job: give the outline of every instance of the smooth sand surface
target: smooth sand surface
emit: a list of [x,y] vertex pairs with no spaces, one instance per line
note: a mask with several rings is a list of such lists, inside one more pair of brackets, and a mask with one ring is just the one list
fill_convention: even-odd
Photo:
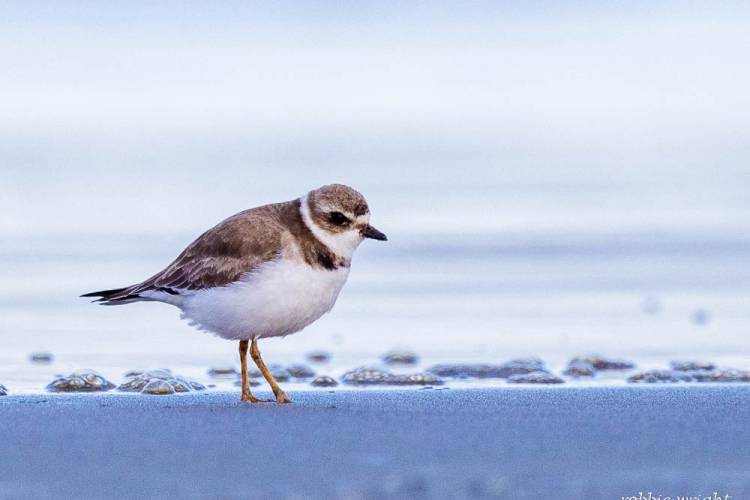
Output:
[[597,388],[529,388],[308,392],[291,393],[295,403],[281,406],[240,404],[236,393],[200,393],[180,396],[104,395],[0,396],[0,498],[562,498],[619,498],[650,491],[661,496],[728,494],[734,499],[750,497],[750,385],[682,385]]

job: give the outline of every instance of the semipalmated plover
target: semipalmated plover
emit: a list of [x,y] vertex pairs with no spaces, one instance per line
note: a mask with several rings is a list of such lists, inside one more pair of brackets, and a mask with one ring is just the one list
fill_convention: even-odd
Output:
[[117,305],[140,301],[157,301],[177,306],[192,325],[227,339],[239,341],[242,383],[241,401],[260,402],[249,390],[246,359],[249,342],[251,357],[273,390],[277,402],[285,403],[290,401],[268,370],[260,355],[257,339],[289,335],[301,330],[331,310],[348,276],[352,255],[364,238],[387,241],[386,236],[369,224],[370,212],[365,198],[357,191],[345,185],[334,184],[321,187],[296,200],[262,206],[241,212],[226,219],[197,238],[165,269],[143,282],[124,288],[87,293],[82,297],[98,297],[97,302],[106,305]]

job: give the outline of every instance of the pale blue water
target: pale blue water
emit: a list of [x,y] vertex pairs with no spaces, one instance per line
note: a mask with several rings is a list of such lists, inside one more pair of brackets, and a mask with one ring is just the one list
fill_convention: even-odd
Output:
[[[68,3],[66,8],[22,3],[3,4],[0,62],[0,260],[0,381],[15,390],[39,391],[55,374],[82,367],[96,368],[115,379],[127,368],[167,366],[205,380],[207,366],[235,362],[236,346],[190,329],[168,305],[138,304],[120,308],[96,307],[77,297],[80,293],[137,282],[165,266],[196,235],[233,212],[260,204],[294,198],[323,183],[344,182],[360,189],[369,199],[375,225],[390,235],[388,244],[367,242],[356,256],[350,280],[333,312],[303,333],[262,346],[269,361],[299,361],[308,349],[326,348],[336,357],[326,370],[335,375],[399,346],[415,349],[429,363],[450,360],[500,361],[516,355],[541,355],[558,368],[568,356],[593,351],[635,358],[644,366],[661,365],[676,357],[706,357],[741,368],[750,354],[750,141],[749,66],[743,63],[750,40],[744,4],[680,3],[609,5],[585,1],[568,8],[547,4],[478,2],[460,9],[438,2],[405,5],[363,2],[335,9],[317,3],[271,7],[229,2],[209,11],[198,4],[122,7],[115,3]],[[50,350],[57,360],[50,367],[31,366],[26,357],[36,350]],[[691,320],[698,309],[709,313],[706,325]],[[646,300],[659,306],[652,315],[643,311]]]

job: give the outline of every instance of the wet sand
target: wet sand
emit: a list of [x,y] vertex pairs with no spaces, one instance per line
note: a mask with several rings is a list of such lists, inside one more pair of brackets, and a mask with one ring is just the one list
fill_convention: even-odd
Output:
[[210,392],[171,396],[152,396],[120,394],[0,396],[0,498],[562,498],[618,498],[639,494],[708,496],[716,492],[736,499],[750,496],[750,386],[728,384],[678,386],[513,388],[488,389],[324,391],[291,393],[294,405],[240,405],[237,393]]

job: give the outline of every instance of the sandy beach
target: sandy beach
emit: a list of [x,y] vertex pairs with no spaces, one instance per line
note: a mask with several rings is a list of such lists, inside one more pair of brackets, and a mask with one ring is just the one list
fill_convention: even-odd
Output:
[[750,386],[702,385],[581,388],[516,388],[292,392],[294,405],[241,405],[236,393],[214,392],[180,396],[108,395],[45,395],[0,397],[0,498],[348,498],[618,498],[651,494],[663,497],[725,495],[737,499],[750,495],[749,430],[746,423],[750,417]]

